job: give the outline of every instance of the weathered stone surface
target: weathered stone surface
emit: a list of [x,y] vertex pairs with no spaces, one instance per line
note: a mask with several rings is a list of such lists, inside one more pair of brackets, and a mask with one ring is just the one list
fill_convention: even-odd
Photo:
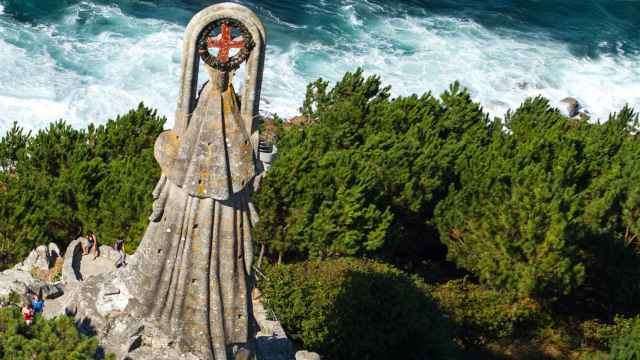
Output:
[[58,246],[54,243],[50,243],[48,246],[49,254],[50,254],[51,264],[55,263],[56,260],[62,256],[62,254]]
[[258,289],[254,289],[253,294],[253,313],[259,327],[259,331],[256,336],[257,355],[257,360],[289,360],[294,358],[294,346],[287,337],[285,331],[278,321],[268,320],[267,311],[264,307],[261,300],[261,294]]
[[50,256],[48,247],[45,245],[39,245],[36,249],[32,250],[26,259],[22,262],[17,265],[13,268],[20,271],[29,272],[34,268],[44,270],[48,270],[53,263]]
[[83,245],[87,241],[84,237],[80,237],[69,244],[64,255],[64,263],[62,271],[62,281],[67,284],[73,284],[83,280],[82,275],[80,271],[83,251]]
[[[174,129],[162,133],[155,145],[155,154],[163,173],[153,194],[154,202],[149,224],[139,248],[126,267],[115,270],[116,253],[101,246],[101,257],[82,256],[82,238],[73,242],[66,253],[63,274],[66,294],[46,308],[45,315],[73,314],[83,330],[89,333],[95,333],[106,349],[124,357],[144,359],[175,358],[182,354],[200,359],[220,360],[253,358],[255,353],[255,321],[253,317],[251,297],[253,251],[252,228],[257,220],[250,198],[254,178],[259,169],[257,160],[257,118],[265,45],[265,32],[260,20],[248,9],[238,4],[225,3],[212,6],[194,16],[185,33],[180,96]],[[204,65],[210,79],[197,100],[195,92],[200,65],[197,44],[211,34],[202,32],[211,22],[229,19],[243,23],[255,43],[246,63],[243,100],[240,105],[232,85],[231,73]],[[142,325],[143,329],[132,334],[130,329],[138,329]]]
[[13,292],[16,292],[20,294],[24,294],[26,289],[29,287],[38,285],[43,283],[42,282],[32,277],[30,273],[22,271],[15,269],[11,269],[0,272],[0,297],[6,297]]
[[64,288],[62,284],[50,284],[38,281],[27,286],[30,293],[38,294],[41,298],[46,299],[54,299],[59,297],[64,294]]

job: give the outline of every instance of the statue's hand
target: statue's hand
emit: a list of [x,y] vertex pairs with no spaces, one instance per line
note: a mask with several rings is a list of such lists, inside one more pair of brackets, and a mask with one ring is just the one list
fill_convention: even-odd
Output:
[[164,212],[165,205],[167,201],[169,193],[169,189],[166,188],[167,179],[165,175],[162,175],[152,194],[154,200],[152,213],[148,219],[153,222],[157,222],[161,219]]
[[265,173],[265,171],[263,171],[254,177],[253,182],[253,191],[255,192],[259,191],[262,179],[264,177]]

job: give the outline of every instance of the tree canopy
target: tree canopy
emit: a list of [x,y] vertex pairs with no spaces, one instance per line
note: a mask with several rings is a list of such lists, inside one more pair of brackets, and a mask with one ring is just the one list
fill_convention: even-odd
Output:
[[151,207],[150,192],[159,176],[159,168],[153,157],[153,145],[166,120],[141,104],[137,109],[97,127],[92,125],[85,129],[75,129],[63,121],[58,121],[34,134],[27,132],[16,124],[0,139],[0,251],[2,255],[1,268],[20,260],[35,246],[53,241],[63,248],[72,240],[88,231],[96,232],[101,243],[113,244],[116,239],[125,239],[129,250],[134,250],[142,236]]

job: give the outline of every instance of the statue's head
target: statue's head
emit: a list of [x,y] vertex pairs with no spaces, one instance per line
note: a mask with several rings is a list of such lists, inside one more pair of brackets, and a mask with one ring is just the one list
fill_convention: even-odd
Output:
[[198,73],[199,66],[203,65],[210,78],[219,86],[224,88],[228,83],[229,75],[245,63],[246,67],[244,72],[241,114],[246,124],[247,129],[258,129],[252,121],[258,116],[258,111],[266,41],[265,29],[258,17],[247,7],[233,3],[221,3],[209,7],[196,14],[187,27],[184,43],[181,82],[181,90],[176,113],[176,123],[174,128],[179,134],[189,125],[189,118],[195,106],[195,101],[197,93]]

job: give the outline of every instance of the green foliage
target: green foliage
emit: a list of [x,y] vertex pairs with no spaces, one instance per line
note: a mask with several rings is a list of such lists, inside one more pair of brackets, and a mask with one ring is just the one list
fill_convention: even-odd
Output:
[[34,135],[25,132],[16,125],[0,140],[0,253],[3,254],[0,268],[6,267],[23,258],[37,244],[55,242],[64,249],[69,242],[88,231],[96,232],[101,243],[112,244],[118,239],[125,239],[128,250],[134,250],[141,239],[151,207],[150,193],[159,176],[159,168],[153,157],[153,145],[166,120],[141,104],[137,109],[97,127],[90,125],[87,130],[77,130],[60,120]]
[[345,75],[332,89],[323,79],[309,85],[301,111],[310,121],[301,125],[285,125],[278,131],[278,156],[255,198],[261,217],[256,229],[256,238],[267,246],[269,256],[285,254],[285,259],[296,260],[342,255],[379,257],[398,263],[418,263],[427,259],[441,259],[444,244],[448,259],[477,277],[483,285],[524,298],[533,298],[545,306],[576,307],[610,321],[616,313],[631,315],[640,302],[640,141],[638,115],[626,107],[602,124],[564,117],[541,97],[526,100],[518,109],[492,122],[457,83],[438,98],[427,95],[392,98],[376,76],[365,78],[360,70]]
[[0,302],[4,303],[6,305],[19,305],[21,301],[21,297],[19,293],[13,291],[10,293],[5,297],[0,298]]
[[637,116],[627,108],[604,124],[591,124],[563,117],[542,98],[527,100],[515,113],[508,114],[505,120],[506,131],[495,135],[492,143],[483,152],[472,155],[469,168],[460,168],[460,185],[453,188],[436,209],[436,220],[442,241],[447,245],[449,258],[475,274],[485,283],[497,289],[516,291],[522,296],[532,296],[547,302],[571,295],[591,302],[592,310],[629,311],[639,300],[637,253],[635,243],[638,181],[640,174],[638,166],[640,141],[628,131],[628,124],[637,122]]
[[624,318],[626,317],[616,316],[611,324],[603,323],[598,320],[589,320],[581,324],[581,329],[586,341],[596,346],[609,349],[617,339],[624,337],[633,332],[634,327],[640,324],[640,317]]
[[433,286],[431,292],[444,311],[449,317],[455,326],[454,336],[467,346],[475,346],[487,344],[505,338],[514,337],[520,333],[525,333],[529,330],[534,328],[543,317],[541,307],[533,300],[529,298],[518,298],[514,293],[498,292],[473,283],[464,278],[463,279],[453,280],[441,285]]
[[635,360],[640,359],[640,319],[636,319],[629,330],[625,332],[620,336],[612,341],[611,352],[608,360]]
[[98,353],[98,344],[95,338],[89,338],[80,334],[76,328],[72,319],[67,317],[58,317],[49,321],[37,316],[33,324],[29,326],[23,321],[19,307],[12,306],[0,310],[0,359],[33,359],[44,360],[75,359],[95,359]]
[[489,141],[492,127],[478,105],[472,102],[468,93],[455,85],[438,100],[429,94],[390,100],[388,88],[383,88],[378,77],[363,78],[362,71],[348,74],[329,91],[328,83],[321,80],[309,85],[302,111],[311,123],[285,127],[279,134],[278,144],[279,154],[255,198],[262,218],[255,232],[260,241],[267,239],[271,253],[287,253],[294,257],[321,258],[334,255],[380,255],[388,257],[421,256],[427,249],[439,246],[431,221],[434,207],[446,193],[449,186],[455,179],[454,164],[466,161],[467,153]]
[[455,349],[450,341],[450,333],[446,320],[441,316],[425,284],[388,265],[374,261],[344,258],[267,267],[267,279],[259,283],[268,307],[275,312],[290,336],[307,348],[333,359],[450,359],[455,358]]

